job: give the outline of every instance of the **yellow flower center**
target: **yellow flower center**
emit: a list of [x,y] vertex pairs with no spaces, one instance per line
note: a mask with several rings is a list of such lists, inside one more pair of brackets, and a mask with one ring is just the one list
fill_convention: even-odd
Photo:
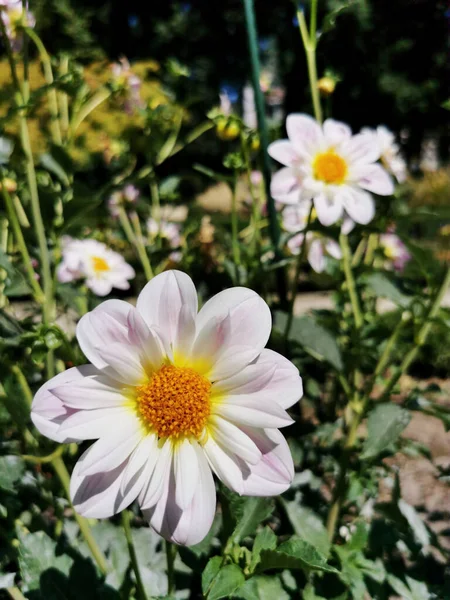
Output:
[[171,365],[165,365],[152,375],[148,383],[137,388],[137,405],[139,413],[146,425],[155,430],[160,438],[187,436],[201,437],[211,410],[210,401],[211,383],[204,377],[189,367],[178,367]]
[[110,267],[106,260],[102,258],[97,256],[93,256],[92,259],[93,268],[96,273],[108,271],[110,270]]
[[346,161],[332,150],[327,151],[316,155],[313,165],[314,175],[317,180],[323,181],[329,184],[342,184],[347,176],[348,169]]

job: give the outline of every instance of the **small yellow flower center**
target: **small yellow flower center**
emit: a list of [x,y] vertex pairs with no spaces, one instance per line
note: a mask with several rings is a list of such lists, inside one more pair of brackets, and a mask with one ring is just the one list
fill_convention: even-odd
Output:
[[187,436],[201,437],[203,431],[210,413],[210,400],[211,382],[191,368],[165,365],[152,375],[148,383],[137,388],[137,402],[138,410],[144,422],[157,433],[160,438]]
[[109,271],[110,267],[106,260],[100,257],[94,256],[93,255],[92,260],[93,268],[95,272],[102,272]]
[[320,180],[330,184],[342,184],[347,176],[348,169],[346,161],[332,150],[327,151],[316,155],[313,165],[314,175],[317,180]]

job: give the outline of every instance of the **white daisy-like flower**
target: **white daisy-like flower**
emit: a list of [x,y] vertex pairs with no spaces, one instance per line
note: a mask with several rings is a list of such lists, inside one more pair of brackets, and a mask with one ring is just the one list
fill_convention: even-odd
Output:
[[94,293],[99,296],[104,296],[108,294],[115,288],[126,290],[130,287],[129,280],[135,278],[135,271],[123,258],[120,254],[111,250],[104,244],[93,239],[77,240],[67,237],[62,240],[62,261],[57,268],[57,277],[60,282],[65,283],[84,278],[87,286]]
[[178,223],[169,222],[164,220],[158,221],[153,218],[149,218],[147,221],[147,228],[152,242],[158,235],[162,238],[166,240],[171,248],[176,248],[180,246],[181,242],[181,225]]
[[316,231],[308,231],[305,236],[303,232],[306,227],[311,206],[311,201],[299,204],[286,206],[282,216],[284,229],[291,233],[299,232],[288,240],[287,245],[294,256],[299,254],[304,243],[307,243],[306,253],[307,259],[313,270],[319,273],[323,272],[326,266],[327,257],[331,257],[339,260],[343,257],[339,244],[334,240],[321,234]]
[[190,277],[180,271],[167,271],[152,279],[142,291],[135,307],[123,301],[108,300],[83,317],[77,326],[77,338],[84,353],[92,364],[73,368],[56,376],[40,388],[32,403],[32,420],[41,433],[59,443],[98,439],[79,459],[71,476],[71,497],[75,509],[85,517],[107,518],[122,510],[136,499],[151,526],[165,538],[178,544],[192,545],[201,541],[209,531],[215,514],[216,496],[213,473],[227,486],[239,494],[258,496],[279,495],[290,486],[294,472],[290,450],[279,428],[293,423],[286,410],[302,396],[302,382],[297,369],[289,360],[265,347],[271,331],[271,316],[267,303],[252,290],[240,287],[226,290],[211,298],[197,314],[197,292]]
[[276,160],[286,166],[273,176],[271,184],[271,193],[276,201],[286,204],[293,204],[304,201],[313,200],[319,221],[326,226],[332,225],[347,214],[357,223],[366,224],[372,220],[375,212],[374,199],[370,192],[382,195],[390,195],[394,192],[393,182],[384,168],[375,162],[380,158],[380,149],[370,134],[362,134],[352,135],[351,130],[346,124],[330,119],[326,120],[322,126],[310,116],[302,114],[292,114],[287,117],[286,127],[289,139],[276,141],[269,146],[269,154]]
[[363,135],[367,133],[373,136],[380,149],[380,157],[383,165],[397,180],[400,183],[404,182],[407,177],[407,165],[400,152],[400,148],[396,142],[394,133],[384,126],[379,126],[375,129],[365,128],[362,131]]

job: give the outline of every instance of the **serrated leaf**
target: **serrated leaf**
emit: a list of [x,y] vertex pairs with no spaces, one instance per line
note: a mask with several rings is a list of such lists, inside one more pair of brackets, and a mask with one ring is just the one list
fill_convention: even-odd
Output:
[[25,462],[18,456],[10,455],[8,456],[0,456],[0,489],[12,493],[16,493],[15,483],[17,480],[21,479],[25,470]]
[[[325,360],[338,370],[343,370],[343,365],[341,353],[335,338],[330,332],[317,322],[314,316],[310,315],[299,317],[294,317],[290,331],[289,339],[296,342],[304,347],[306,351],[319,360]],[[287,314],[280,311],[275,312],[275,327],[284,332],[287,320]]]
[[272,500],[268,498],[258,497],[247,497],[241,505],[241,512],[237,519],[237,523],[232,534],[233,543],[237,544],[248,535],[253,534],[259,524],[266,520],[270,516],[274,509],[274,504]]
[[218,573],[221,567],[223,561],[220,556],[215,556],[210,559],[207,564],[202,574],[202,588],[203,594],[206,594],[214,579]]
[[398,508],[407,521],[413,531],[414,537],[421,546],[428,546],[430,543],[430,535],[423,521],[413,506],[412,506],[402,499],[398,500]]
[[208,600],[218,600],[222,598],[228,598],[245,582],[245,578],[241,569],[236,564],[229,564],[222,567],[222,557],[213,557],[208,563],[206,568],[202,576],[202,586],[203,594],[208,596]]
[[301,569],[307,572],[312,571],[320,571],[336,573],[339,572],[335,568],[328,565],[325,557],[321,554],[311,545],[296,536],[292,536],[288,541],[283,543],[275,550],[263,550],[261,553],[261,560],[256,570],[258,572],[274,569]]
[[376,296],[386,298],[398,305],[404,307],[408,306],[411,302],[411,298],[402,293],[388,278],[388,277],[381,273],[375,273],[366,277],[366,285],[373,291]]
[[255,576],[245,582],[236,592],[233,597],[245,600],[289,600],[290,596],[284,589],[282,583],[279,578],[275,576],[259,575],[260,576]]
[[277,545],[277,538],[271,528],[267,526],[258,532],[253,543],[251,563],[250,564],[250,571],[253,572],[260,559],[261,551],[267,549],[275,549]]
[[368,431],[368,435],[365,441],[361,458],[366,459],[375,457],[398,439],[400,435],[410,422],[411,416],[408,410],[402,408],[394,404],[387,403],[383,403],[376,406],[369,414],[367,425]]
[[326,557],[329,555],[330,547],[330,541],[325,527],[321,519],[310,509],[303,506],[296,501],[290,502],[282,501],[282,502],[295,533],[308,543],[312,545],[322,554]]

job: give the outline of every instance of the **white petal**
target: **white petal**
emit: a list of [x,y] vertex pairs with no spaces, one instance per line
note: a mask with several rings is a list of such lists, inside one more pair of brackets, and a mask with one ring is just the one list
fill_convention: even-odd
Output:
[[342,202],[337,195],[333,198],[329,198],[324,194],[319,194],[314,199],[314,204],[317,214],[317,216],[321,224],[325,226],[329,226],[335,223],[342,217],[344,208]]
[[164,482],[168,472],[171,467],[173,454],[172,443],[170,440],[166,440],[162,446],[158,450],[158,456],[154,470],[149,480],[148,486],[142,491],[139,497],[139,503],[142,509],[146,509],[155,505],[160,498],[164,490]]
[[196,323],[195,319],[196,315],[191,312],[191,308],[185,304],[181,308],[179,315],[176,333],[175,335],[174,344],[175,351],[174,352],[175,359],[177,363],[179,362],[178,358],[182,360],[190,355],[196,332]]
[[98,356],[110,367],[107,371],[108,375],[121,382],[126,385],[135,386],[141,385],[146,379],[146,373],[141,362],[141,358],[139,354],[139,348],[120,343],[111,343],[107,346],[96,349]]
[[369,133],[362,133],[356,135],[341,145],[341,149],[344,155],[346,156],[350,163],[357,164],[366,164],[376,162],[380,157],[380,148],[373,135]]
[[195,287],[190,277],[184,273],[176,270],[170,270],[162,273],[153,278],[143,289],[137,300],[137,308],[149,327],[155,326],[161,330],[168,343],[173,346],[177,336],[180,310],[183,305],[187,305],[194,317],[197,313],[198,301]]
[[[77,409],[91,410],[93,409],[122,406],[128,401],[129,397],[130,389],[114,380],[97,372],[95,375],[87,376],[79,380],[71,380],[60,385],[52,386],[50,390],[52,394],[58,398],[65,406]],[[91,367],[96,371],[95,367]]]
[[203,448],[209,463],[216,476],[229,488],[239,494],[242,494],[243,488],[243,469],[245,469],[245,476],[249,475],[249,469],[243,461],[239,461],[236,457],[228,452],[210,436],[209,436]]
[[271,427],[276,428],[288,426],[294,422],[281,406],[272,399],[267,399],[262,393],[243,395],[227,396],[219,402],[212,405],[212,414],[221,416],[235,423],[255,427]]
[[58,433],[67,438],[81,440],[97,439],[119,429],[124,419],[128,419],[130,415],[135,413],[129,408],[113,407],[78,411],[67,417],[61,425]]
[[[111,293],[113,286],[112,282],[108,279],[102,279],[95,277],[90,277],[86,279],[86,285],[96,296],[103,297]],[[127,285],[129,288],[129,284],[124,284]]]
[[356,222],[364,225],[370,222],[373,218],[375,214],[375,203],[373,197],[368,193],[362,190],[349,187],[342,191],[341,197],[345,207],[345,209],[351,218]]
[[302,379],[296,366],[290,361],[280,354],[268,349],[264,349],[254,363],[259,366],[264,366],[269,369],[276,365],[275,371],[265,389],[268,394],[271,394],[272,399],[278,403],[282,408],[286,409],[290,407],[300,399],[303,395]]
[[67,436],[59,431],[60,425],[69,417],[76,413],[78,410],[68,406],[61,400],[51,392],[51,389],[80,384],[85,378],[95,375],[99,373],[95,367],[91,365],[85,365],[78,367],[74,367],[64,372],[57,375],[40,387],[34,397],[31,409],[31,418],[34,424],[40,433],[51,439],[61,443],[78,440],[80,438]]
[[146,369],[153,370],[159,368],[164,359],[164,353],[162,344],[154,331],[151,331],[138,311],[134,308],[129,312],[127,320],[129,341],[132,346],[139,349],[141,360]]
[[175,445],[174,452],[175,497],[176,504],[179,508],[184,509],[188,507],[191,503],[198,483],[199,471],[199,467],[196,453],[194,447],[188,439],[184,439],[183,441]]
[[328,254],[339,261],[342,257],[342,253],[341,249],[339,245],[336,241],[331,239],[327,239],[325,243],[325,249]]
[[230,422],[216,415],[212,418],[208,424],[208,431],[215,441],[230,452],[241,458],[249,464],[257,464],[261,458],[261,453],[254,442],[238,427]]
[[[234,395],[243,394],[251,394],[266,389],[274,374],[277,365],[263,364],[259,364],[259,358],[238,373],[234,375],[213,384],[212,389],[212,396],[216,395],[230,394]],[[261,351],[266,353],[266,350]]]
[[114,469],[122,463],[129,457],[143,437],[142,426],[135,414],[130,414],[126,419],[122,416],[120,429],[117,431],[110,431],[103,436],[91,446],[89,456],[83,461],[83,465],[79,472],[81,476],[91,475],[105,471],[109,471]]
[[70,487],[70,494],[74,508],[80,514],[88,518],[109,518],[118,512],[117,502],[122,478],[127,464],[126,460],[120,465],[113,470],[89,476],[81,476],[80,471],[84,461],[89,455],[91,448],[89,448],[82,456],[76,464],[71,476]]
[[311,266],[315,272],[320,273],[325,269],[325,260],[322,242],[320,239],[316,239],[311,242],[308,252],[308,261]]
[[298,156],[292,144],[289,140],[280,140],[270,144],[268,148],[268,152],[271,157],[275,160],[288,167],[290,166],[298,160]]
[[285,167],[276,172],[271,179],[271,194],[275,200],[284,204],[297,204],[301,199],[301,180],[297,171],[293,168]]
[[349,126],[344,123],[332,119],[328,119],[323,123],[323,128],[324,134],[327,144],[334,146],[346,140],[350,139],[352,134]]
[[377,164],[372,164],[359,169],[357,175],[358,175],[357,184],[361,187],[369,191],[383,196],[392,195],[394,192],[394,185],[391,177],[384,168]]
[[303,158],[308,158],[318,149],[323,145],[323,135],[322,130],[317,121],[308,115],[304,114],[292,114],[287,117],[286,123],[286,127],[289,139],[292,143],[297,153]]
[[354,229],[355,225],[355,223],[350,217],[346,216],[343,221],[341,228],[341,233],[345,235],[347,235]]
[[[198,314],[196,323],[197,337],[193,347],[192,356],[210,360],[213,366],[213,379],[223,378],[229,376],[243,368],[261,352],[268,340],[271,330],[271,316],[269,308],[263,299],[249,288],[236,287],[219,293],[212,298],[206,303]],[[213,336],[216,350],[214,355],[205,356],[203,347],[205,336],[203,328]]]

